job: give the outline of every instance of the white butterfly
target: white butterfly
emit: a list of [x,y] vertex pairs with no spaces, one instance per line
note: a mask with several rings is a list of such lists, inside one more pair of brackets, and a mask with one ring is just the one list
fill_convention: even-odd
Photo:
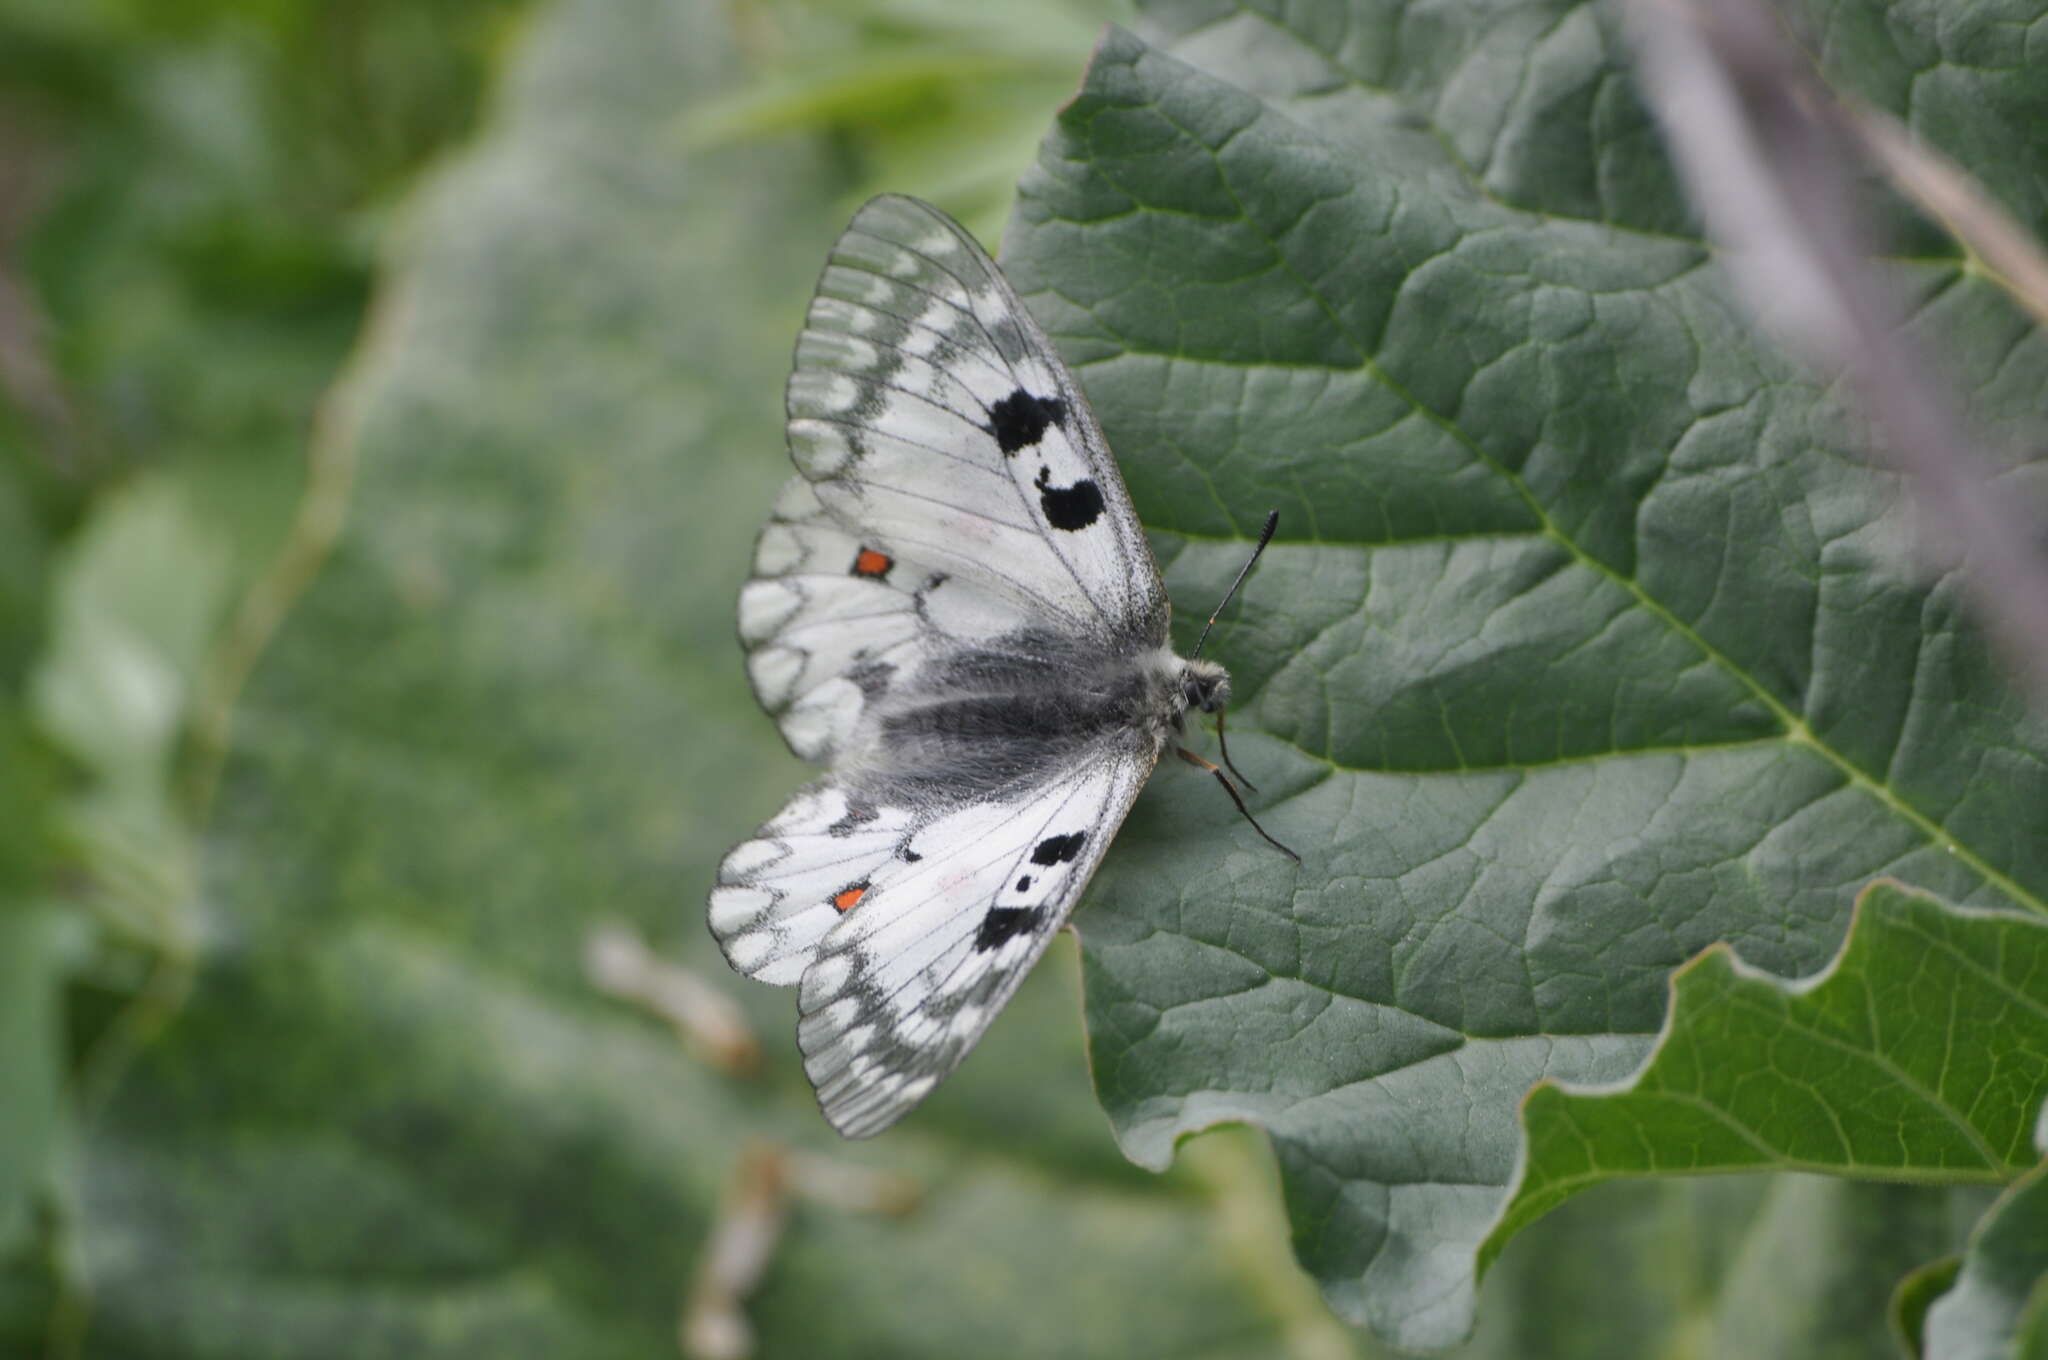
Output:
[[942,211],[893,194],[866,203],[832,249],[799,339],[787,396],[789,450],[797,467],[760,537],[738,615],[751,683],[794,751],[830,769],[721,863],[708,919],[732,967],[748,977],[799,988],[799,1043],[827,1120],[845,1136],[871,1136],[902,1117],[961,1061],[1063,923],[1189,707],[1220,714],[1231,687],[1220,665],[1177,657],[1168,646],[1169,600],[1112,456],[1075,380],[984,250]]

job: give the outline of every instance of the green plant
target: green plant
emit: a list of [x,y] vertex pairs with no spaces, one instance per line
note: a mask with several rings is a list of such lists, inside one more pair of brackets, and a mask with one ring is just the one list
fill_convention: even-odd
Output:
[[[1084,1077],[1072,952],[1058,952],[929,1107],[883,1141],[844,1147],[817,1120],[788,1038],[788,996],[729,984],[762,1038],[760,1073],[714,1072],[585,976],[593,932],[621,918],[720,988],[728,981],[699,919],[712,864],[802,779],[745,693],[730,618],[751,535],[783,475],[778,396],[807,288],[850,203],[875,187],[926,192],[989,223],[1000,78],[1049,101],[1057,58],[879,3],[818,21],[862,59],[772,68],[811,34],[786,7],[558,0],[521,33],[476,141],[406,193],[366,332],[318,427],[314,485],[348,520],[248,681],[178,913],[187,987],[75,1129],[31,1130],[68,1168],[43,1269],[0,1274],[0,1337],[82,1354],[661,1354],[749,1140],[914,1182],[919,1206],[896,1218],[801,1201],[749,1314],[765,1355],[1075,1354],[1333,1355],[1461,1341],[1463,1355],[1871,1354],[1891,1329],[2014,1349],[2036,1327],[2037,1115],[2048,1089],[2042,728],[2004,685],[1951,587],[1914,564],[1905,520],[1838,397],[1753,336],[1678,190],[1608,13],[1593,5],[1156,3],[1104,41],[1024,178],[1002,259],[1087,385],[1183,609],[1213,602],[1269,507],[1282,536],[1211,643],[1239,681],[1232,743],[1300,870],[1250,838],[1208,781],[1163,774],[1146,793],[1078,919],[1094,1090]],[[1998,36],[2038,16],[1843,2],[1812,10],[1829,78],[1913,119],[2040,234],[2046,146],[2005,135],[2048,101],[2048,80]],[[1915,328],[2029,497],[2045,352],[2038,331],[1962,250],[1890,203]],[[167,534],[191,580],[221,567],[148,495],[94,497],[90,521]],[[150,587],[55,547],[3,579],[28,598],[57,578]],[[53,1043],[48,1007],[10,980],[0,1036]],[[70,655],[55,632],[21,642],[19,674]],[[1198,1129],[1241,1120],[1271,1135],[1279,1190],[1255,1140]],[[274,543],[289,520],[268,501],[244,542]],[[334,310],[303,352],[332,373]],[[8,862],[45,882],[42,836]]]

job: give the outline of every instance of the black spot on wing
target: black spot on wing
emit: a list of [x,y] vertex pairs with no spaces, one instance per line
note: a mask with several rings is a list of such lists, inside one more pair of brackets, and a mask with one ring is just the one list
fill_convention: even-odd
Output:
[[844,816],[826,828],[827,834],[836,837],[847,837],[863,825],[876,819],[879,815],[879,809],[872,803],[857,799],[852,799]]
[[1021,893],[1028,892],[1032,881],[1030,876],[1026,875],[1020,877],[1016,884],[1016,890]]
[[1085,841],[1086,833],[1079,831],[1065,835],[1049,837],[1039,842],[1032,852],[1031,863],[1046,866],[1073,861]]
[[1055,528],[1067,531],[1076,531],[1092,525],[1102,514],[1105,505],[1099,487],[1092,479],[1082,478],[1069,487],[1057,487],[1050,484],[1049,469],[1042,466],[1034,484],[1041,492],[1041,505],[1048,521]]
[[1022,448],[1035,445],[1042,439],[1048,427],[1063,422],[1067,413],[1062,399],[1035,396],[1019,388],[989,407],[990,429],[1005,456],[1013,455]]
[[1034,907],[1027,909],[995,907],[986,914],[975,936],[974,947],[977,952],[988,952],[999,948],[1010,940],[1035,928],[1042,917],[1042,909]]

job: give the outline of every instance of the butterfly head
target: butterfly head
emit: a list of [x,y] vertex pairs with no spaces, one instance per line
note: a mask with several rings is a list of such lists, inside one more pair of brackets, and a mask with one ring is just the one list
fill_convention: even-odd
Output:
[[1182,661],[1181,682],[1182,695],[1186,708],[1212,714],[1225,707],[1229,700],[1231,691],[1230,679],[1224,668],[1216,662],[1199,659]]

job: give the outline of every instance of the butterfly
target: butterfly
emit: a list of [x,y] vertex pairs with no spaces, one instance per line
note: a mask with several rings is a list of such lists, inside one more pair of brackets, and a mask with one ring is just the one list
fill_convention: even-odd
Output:
[[[800,336],[787,393],[787,445],[797,468],[759,537],[737,615],[751,686],[794,752],[829,771],[723,859],[708,903],[709,924],[732,967],[745,976],[798,989],[800,1049],[827,1121],[849,1138],[876,1134],[907,1113],[962,1061],[1065,921],[1153,768],[1194,709],[1221,717],[1231,681],[1218,663],[1178,657],[1168,645],[1169,599],[1113,457],[1077,383],[990,257],[944,212],[912,198],[887,194],[863,205],[830,252]],[[1245,809],[1222,770],[1181,749],[1215,775]]]

